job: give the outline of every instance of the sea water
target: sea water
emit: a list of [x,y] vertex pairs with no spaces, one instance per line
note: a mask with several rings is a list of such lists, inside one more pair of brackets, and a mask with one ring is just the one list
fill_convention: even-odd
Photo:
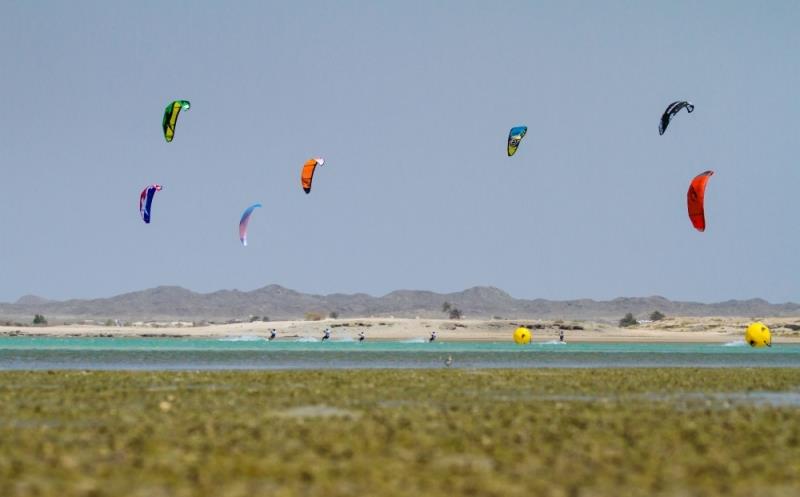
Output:
[[775,344],[770,348],[754,348],[727,344],[613,343],[536,343],[522,345],[506,342],[388,341],[305,341],[301,338],[269,340],[238,337],[216,339],[202,338],[101,338],[0,337],[0,370],[83,369],[114,370],[205,370],[248,369],[415,368],[444,368],[446,359],[451,356],[453,368],[563,368],[646,367],[800,367],[800,344]]

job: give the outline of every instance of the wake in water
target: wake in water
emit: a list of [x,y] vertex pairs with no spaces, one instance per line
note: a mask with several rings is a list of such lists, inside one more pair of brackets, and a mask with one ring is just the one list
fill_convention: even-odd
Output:
[[426,339],[422,338],[411,338],[413,339],[402,340],[398,343],[426,343],[427,341]]
[[308,337],[300,337],[294,340],[296,342],[316,342],[320,341],[316,338],[314,337],[310,337],[306,336]]
[[566,341],[554,340],[550,340],[552,341],[542,342],[541,345],[566,345],[567,342]]
[[262,337],[258,336],[248,335],[242,335],[244,336],[233,337],[235,336],[229,337],[224,337],[219,339],[219,341],[232,342],[246,342],[265,341],[266,339]]
[[352,337],[346,336],[340,338],[334,339],[331,341],[340,342],[355,342],[355,341]]
[[736,347],[745,346],[748,344],[743,340],[737,340],[735,341],[734,341],[723,344],[723,346],[730,347]]

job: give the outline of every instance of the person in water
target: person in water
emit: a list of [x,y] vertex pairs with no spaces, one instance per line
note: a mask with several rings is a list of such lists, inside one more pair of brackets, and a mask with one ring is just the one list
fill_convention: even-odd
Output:
[[324,336],[323,334],[322,340],[323,342],[329,339],[330,337],[330,333],[329,329],[326,328],[324,331]]
[[277,335],[275,329],[272,329],[270,334],[269,339],[270,341],[275,339]]
[[363,331],[360,331],[358,335],[358,340],[359,342],[363,342],[365,339],[365,335]]
[[437,336],[437,332],[435,330],[431,332],[431,335],[429,339],[429,342],[432,342],[436,340]]
[[564,330],[562,329],[560,329],[559,336],[559,341],[561,342],[565,342]]

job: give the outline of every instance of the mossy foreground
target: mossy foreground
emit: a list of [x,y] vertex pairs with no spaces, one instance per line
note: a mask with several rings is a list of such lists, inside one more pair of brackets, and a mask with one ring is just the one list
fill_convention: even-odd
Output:
[[[216,496],[447,496],[460,495],[501,496],[695,495],[800,496],[800,369],[754,370],[627,369],[623,370],[437,370],[282,372],[110,372],[0,373],[0,496]],[[730,392],[790,392],[788,402],[766,403]]]

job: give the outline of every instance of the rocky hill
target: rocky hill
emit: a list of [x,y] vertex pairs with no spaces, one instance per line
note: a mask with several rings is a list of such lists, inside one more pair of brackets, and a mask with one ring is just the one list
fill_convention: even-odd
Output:
[[54,301],[28,295],[14,303],[0,304],[0,321],[28,322],[34,314],[44,314],[49,320],[114,319],[133,321],[149,320],[223,321],[230,320],[245,320],[252,316],[267,317],[272,320],[303,318],[306,313],[313,312],[326,316],[333,311],[341,317],[391,316],[400,317],[446,317],[441,307],[446,301],[461,310],[464,316],[472,318],[617,319],[629,311],[641,319],[656,309],[669,316],[800,316],[800,305],[795,303],[771,304],[761,299],[733,300],[711,304],[673,301],[661,297],[619,298],[607,302],[587,299],[562,301],[516,299],[502,290],[491,287],[475,287],[459,292],[444,294],[426,291],[399,290],[380,297],[363,294],[336,294],[324,295],[304,294],[275,284],[251,291],[223,290],[210,293],[199,293],[175,286],[165,286],[99,299]]

